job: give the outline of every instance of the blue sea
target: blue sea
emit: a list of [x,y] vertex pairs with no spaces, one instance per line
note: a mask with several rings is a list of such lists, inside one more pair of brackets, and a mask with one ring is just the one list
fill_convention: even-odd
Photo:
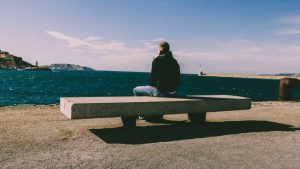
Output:
[[[60,97],[83,96],[131,96],[133,87],[140,85],[147,85],[149,82],[149,73],[125,72],[101,71],[63,71],[55,72],[33,71],[0,70],[0,106],[16,105],[21,104],[58,104]],[[178,90],[178,95],[197,95],[220,94],[236,95],[248,97],[256,101],[268,101],[277,100],[278,96],[279,80],[253,79],[232,78],[212,77],[200,77],[196,75],[186,74],[182,74],[181,81],[181,85]]]

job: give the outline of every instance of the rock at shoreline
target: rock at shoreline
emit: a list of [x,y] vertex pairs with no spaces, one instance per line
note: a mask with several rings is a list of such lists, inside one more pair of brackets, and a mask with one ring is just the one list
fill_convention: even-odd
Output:
[[48,67],[52,70],[74,70],[89,71],[94,71],[96,70],[89,67],[83,66],[72,64],[52,64]]

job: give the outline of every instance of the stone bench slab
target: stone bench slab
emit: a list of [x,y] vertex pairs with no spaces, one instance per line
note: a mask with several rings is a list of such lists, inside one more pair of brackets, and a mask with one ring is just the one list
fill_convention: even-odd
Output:
[[235,96],[222,95],[214,96],[190,95],[186,97],[166,98],[168,97],[154,97],[142,96],[136,97],[132,96],[122,97],[65,97],[60,99],[60,108],[61,112],[65,114],[69,119],[84,119],[89,118],[112,117],[125,117],[143,115],[141,116],[153,115],[170,114],[193,113],[210,112],[221,111],[238,110],[251,109],[251,100],[247,98]]

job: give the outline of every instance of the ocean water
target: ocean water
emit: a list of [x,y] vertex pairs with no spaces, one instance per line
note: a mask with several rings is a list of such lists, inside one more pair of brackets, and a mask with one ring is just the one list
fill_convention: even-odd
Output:
[[[102,71],[66,71],[54,72],[32,71],[0,70],[0,106],[24,104],[54,104],[59,103],[59,97],[84,96],[128,96],[132,95],[132,90],[135,86],[142,85],[147,85],[149,80],[149,73],[120,72]],[[189,95],[226,94],[243,96],[248,97],[256,101],[260,101],[277,100],[278,94],[279,80],[251,79],[232,78],[210,77],[200,77],[196,75],[183,74],[181,77],[181,84],[178,90],[178,95]]]

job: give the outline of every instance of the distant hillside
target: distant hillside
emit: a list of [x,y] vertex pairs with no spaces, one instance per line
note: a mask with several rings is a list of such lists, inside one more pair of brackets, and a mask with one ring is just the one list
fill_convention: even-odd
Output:
[[74,70],[89,71],[94,71],[96,70],[89,67],[83,66],[72,64],[52,64],[49,66],[51,70]]
[[11,54],[9,52],[3,51],[0,50],[0,69],[22,69],[28,67],[33,67],[33,65],[23,60],[22,57],[18,57]]
[[280,73],[276,74],[261,74],[259,75],[266,76],[300,76],[300,73]]

